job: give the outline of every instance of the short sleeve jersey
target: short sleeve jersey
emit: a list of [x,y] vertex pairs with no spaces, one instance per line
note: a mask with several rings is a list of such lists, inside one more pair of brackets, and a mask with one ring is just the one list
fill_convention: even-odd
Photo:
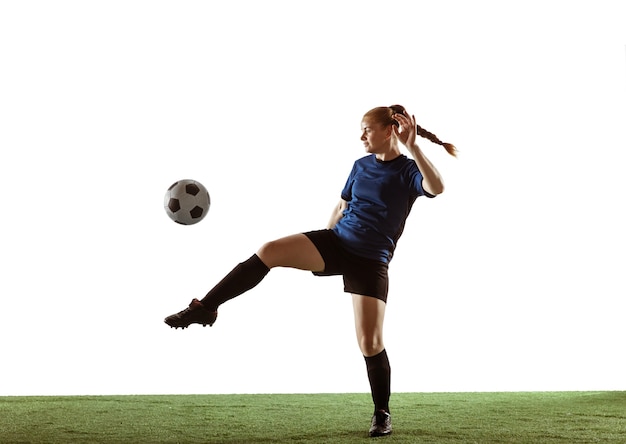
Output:
[[425,191],[422,186],[423,177],[414,160],[402,155],[390,161],[380,161],[372,154],[356,160],[341,195],[342,199],[347,201],[347,208],[333,230],[348,251],[359,256],[387,263],[391,260],[399,239],[404,229],[406,220],[417,197],[421,196],[434,197]]

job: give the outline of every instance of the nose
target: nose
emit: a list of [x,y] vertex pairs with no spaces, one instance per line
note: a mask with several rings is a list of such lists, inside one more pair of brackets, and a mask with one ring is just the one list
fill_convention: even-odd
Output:
[[365,131],[364,131],[361,136],[360,140],[364,141],[366,140],[366,136]]

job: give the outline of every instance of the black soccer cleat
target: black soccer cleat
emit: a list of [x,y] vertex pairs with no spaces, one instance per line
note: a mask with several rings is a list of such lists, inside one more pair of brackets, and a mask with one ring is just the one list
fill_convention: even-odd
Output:
[[383,410],[377,410],[374,414],[372,418],[372,423],[369,432],[369,437],[377,437],[390,435],[392,431],[391,417],[389,413]]
[[175,314],[169,316],[165,318],[164,322],[172,328],[186,328],[191,324],[195,323],[199,324],[212,326],[217,317],[217,311],[208,311],[199,300],[194,298],[189,305],[189,307]]

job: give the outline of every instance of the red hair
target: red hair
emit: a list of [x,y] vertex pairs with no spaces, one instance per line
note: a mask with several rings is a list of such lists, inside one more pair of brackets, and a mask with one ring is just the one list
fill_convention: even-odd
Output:
[[[367,117],[384,126],[392,125],[399,126],[398,122],[393,117],[394,114],[402,114],[406,115],[406,111],[404,107],[400,105],[393,105],[389,107],[377,107],[372,109],[365,114],[363,118]],[[458,151],[453,144],[442,142],[436,135],[417,125],[416,130],[418,135],[436,144],[443,146],[446,151],[451,155],[456,157]]]

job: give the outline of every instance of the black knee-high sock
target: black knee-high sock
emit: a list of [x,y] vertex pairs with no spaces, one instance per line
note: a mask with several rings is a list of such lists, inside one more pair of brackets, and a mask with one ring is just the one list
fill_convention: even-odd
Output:
[[212,311],[216,311],[219,305],[249,290],[257,285],[266,276],[270,269],[266,266],[256,254],[255,254],[247,260],[239,264],[212,289],[209,292],[201,301],[205,308]]
[[371,357],[364,357],[366,362],[368,377],[370,384],[375,410],[384,410],[389,412],[390,384],[390,377],[391,371],[386,349],[376,355]]

